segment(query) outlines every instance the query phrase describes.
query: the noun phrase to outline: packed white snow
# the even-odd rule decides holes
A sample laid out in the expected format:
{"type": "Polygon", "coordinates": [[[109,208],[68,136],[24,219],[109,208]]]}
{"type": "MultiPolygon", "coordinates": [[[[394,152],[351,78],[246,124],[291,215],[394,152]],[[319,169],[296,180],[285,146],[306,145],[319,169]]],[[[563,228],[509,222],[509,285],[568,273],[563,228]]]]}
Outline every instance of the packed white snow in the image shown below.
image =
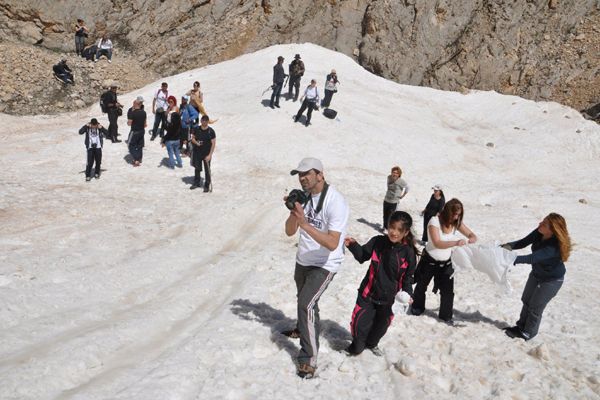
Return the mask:
{"type": "MultiPolygon", "coordinates": [[[[78,129],[93,117],[108,125],[98,106],[68,115],[23,117],[2,115],[0,159],[0,399],[387,399],[410,398],[588,399],[600,397],[600,263],[599,214],[600,128],[568,107],[489,92],[456,93],[401,85],[370,74],[348,57],[312,44],[275,46],[222,63],[165,78],[119,98],[127,109],[136,96],[143,95],[149,111],[152,95],[164,79],[178,99],[199,79],[218,139],[212,165],[214,192],[190,191],[193,173],[187,158],[183,170],[166,168],[166,150],[147,136],[142,167],[134,168],[125,161],[127,145],[104,142],[101,179],[84,182],[85,148],[78,129]],[[423,231],[420,213],[430,198],[432,184],[443,184],[446,200],[457,196],[465,205],[465,222],[484,243],[522,239],[550,211],[564,215],[575,245],[562,289],[546,308],[538,336],[528,342],[506,337],[501,328],[515,323],[521,306],[520,295],[530,269],[527,265],[512,266],[507,276],[514,290],[509,296],[479,271],[456,275],[455,327],[437,321],[438,297],[429,291],[424,316],[397,315],[380,345],[386,356],[377,358],[369,352],[350,359],[339,351],[349,343],[349,323],[359,284],[369,264],[359,265],[350,254],[320,301],[322,328],[317,378],[303,381],[295,375],[294,358],[300,344],[278,333],[295,325],[296,300],[293,274],[297,237],[285,237],[283,195],[300,184],[288,173],[306,155],[322,159],[327,180],[347,198],[351,211],[348,233],[363,243],[378,233],[389,168],[400,164],[411,190],[399,205],[414,217],[417,236],[423,231]],[[315,111],[310,127],[291,121],[300,103],[281,99],[281,110],[268,108],[272,68],[280,54],[289,62],[299,52],[307,67],[301,86],[316,78],[322,95],[325,75],[334,67],[341,83],[330,106],[340,113],[334,121],[315,111]]],[[[119,118],[119,133],[127,138],[126,118],[119,118]]]]}

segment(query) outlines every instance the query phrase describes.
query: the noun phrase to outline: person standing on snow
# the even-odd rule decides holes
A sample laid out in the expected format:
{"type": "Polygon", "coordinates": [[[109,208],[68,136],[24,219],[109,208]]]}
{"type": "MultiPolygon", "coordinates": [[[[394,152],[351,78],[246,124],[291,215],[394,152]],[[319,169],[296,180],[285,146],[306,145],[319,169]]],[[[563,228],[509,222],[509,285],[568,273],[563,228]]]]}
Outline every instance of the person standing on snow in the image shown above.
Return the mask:
{"type": "Polygon", "coordinates": [[[401,179],[402,171],[398,165],[391,168],[391,174],[387,178],[387,186],[388,188],[383,201],[383,225],[384,229],[387,229],[389,216],[396,210],[399,202],[408,193],[409,187],[405,180],[401,179]]]}
{"type": "Polygon", "coordinates": [[[284,57],[280,56],[279,55],[277,63],[273,68],[273,90],[270,101],[270,107],[273,108],[275,107],[280,108],[279,101],[286,75],[284,71],[283,66],[284,57]]]}
{"type": "Polygon", "coordinates": [[[322,105],[325,109],[329,107],[334,93],[337,92],[337,85],[340,83],[337,78],[337,74],[335,69],[332,69],[330,74],[326,75],[325,92],[325,96],[322,105]]]}
{"type": "Polygon", "coordinates": [[[147,115],[143,104],[144,100],[142,96],[138,96],[134,102],[132,109],[129,110],[127,116],[128,120],[127,124],[131,127],[131,131],[128,142],[129,152],[133,159],[133,166],[136,167],[140,166],[143,158],[143,148],[145,144],[144,135],[147,124],[147,115]]]}
{"type": "MultiPolygon", "coordinates": [[[[287,236],[292,236],[299,232],[299,237],[294,276],[297,289],[297,306],[298,316],[296,328],[282,333],[287,336],[300,339],[300,349],[297,359],[297,376],[308,379],[314,376],[317,366],[320,324],[318,302],[321,296],[339,269],[344,257],[343,244],[349,216],[349,208],[343,196],[325,181],[322,162],[314,158],[304,158],[295,170],[290,171],[291,175],[297,175],[303,190],[309,197],[304,205],[296,201],[285,223],[285,232],[287,236]]],[[[284,200],[288,200],[287,195],[284,200]]]]}
{"type": "Polygon", "coordinates": [[[316,85],[317,83],[315,79],[312,79],[310,85],[306,88],[304,93],[300,100],[303,100],[301,107],[298,112],[294,118],[294,122],[298,122],[304,111],[308,108],[307,114],[307,118],[305,124],[305,126],[309,127],[312,114],[312,111],[318,109],[318,103],[320,99],[318,89],[316,85]]]}
{"type": "Polygon", "coordinates": [[[531,245],[532,254],[518,256],[513,264],[532,264],[532,269],[525,286],[521,299],[523,303],[519,319],[514,327],[505,328],[506,335],[512,338],[520,338],[527,341],[536,336],[538,332],[543,312],[550,300],[556,296],[563,283],[566,270],[564,263],[568,260],[571,250],[571,241],[565,220],[560,214],[551,213],[539,223],[538,228],[522,239],[502,245],[505,249],[512,250],[521,249],[531,245]]]}
{"type": "Polygon", "coordinates": [[[87,163],[85,173],[86,181],[90,182],[92,175],[90,175],[95,162],[94,176],[96,179],[100,179],[103,141],[103,136],[108,136],[108,131],[98,123],[97,118],[92,118],[90,122],[82,127],[79,131],[80,135],[85,134],[85,138],[84,143],[87,150],[87,163]]]}
{"type": "Polygon", "coordinates": [[[425,208],[421,213],[423,217],[423,229],[422,240],[421,244],[425,245],[428,240],[427,226],[432,217],[439,215],[445,204],[445,197],[441,185],[436,185],[432,187],[433,193],[430,198],[430,199],[425,208]]]}
{"type": "Polygon", "coordinates": [[[289,100],[293,98],[293,102],[298,100],[301,78],[305,71],[305,67],[303,62],[299,54],[296,54],[293,61],[289,64],[289,71],[288,94],[287,99],[289,100]],[[294,94],[291,93],[294,89],[294,94]]]}
{"type": "Polygon", "coordinates": [[[205,174],[204,187],[203,191],[206,193],[212,191],[211,164],[212,156],[216,146],[216,134],[212,127],[209,126],[209,119],[208,115],[201,116],[201,123],[200,127],[194,129],[191,139],[192,145],[192,156],[191,163],[195,170],[194,184],[189,188],[193,190],[200,187],[200,177],[203,167],[205,174]]]}

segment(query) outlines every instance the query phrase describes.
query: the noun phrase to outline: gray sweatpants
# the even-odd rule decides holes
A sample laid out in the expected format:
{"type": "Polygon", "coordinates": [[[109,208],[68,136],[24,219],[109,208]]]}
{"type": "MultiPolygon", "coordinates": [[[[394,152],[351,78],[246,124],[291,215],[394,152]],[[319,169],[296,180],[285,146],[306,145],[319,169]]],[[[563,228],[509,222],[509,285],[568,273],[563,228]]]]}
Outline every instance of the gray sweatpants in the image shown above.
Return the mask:
{"type": "Polygon", "coordinates": [[[538,281],[531,272],[527,281],[521,298],[523,305],[517,325],[526,337],[531,338],[537,335],[544,309],[551,299],[557,294],[563,283],[563,278],[556,280],[545,282],[538,281]]]}
{"type": "Polygon", "coordinates": [[[294,276],[297,288],[297,296],[298,300],[297,311],[298,314],[297,327],[300,333],[300,344],[301,348],[297,358],[299,364],[308,364],[316,368],[319,343],[320,324],[318,302],[320,297],[332,280],[335,274],[328,271],[320,267],[308,266],[304,266],[296,264],[294,276]]]}

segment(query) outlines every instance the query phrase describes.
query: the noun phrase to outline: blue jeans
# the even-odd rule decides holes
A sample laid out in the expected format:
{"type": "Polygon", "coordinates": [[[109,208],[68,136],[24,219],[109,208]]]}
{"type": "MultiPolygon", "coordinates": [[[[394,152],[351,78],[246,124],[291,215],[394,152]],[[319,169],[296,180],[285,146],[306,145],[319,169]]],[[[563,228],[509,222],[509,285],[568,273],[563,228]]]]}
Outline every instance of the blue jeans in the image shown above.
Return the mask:
{"type": "Polygon", "coordinates": [[[166,141],[165,145],[167,149],[169,158],[169,166],[173,169],[175,166],[175,162],[174,157],[177,162],[177,166],[181,168],[182,166],[182,160],[180,154],[180,140],[172,140],[170,141],[166,141]]]}
{"type": "Polygon", "coordinates": [[[106,55],[107,59],[110,60],[112,59],[112,49],[98,49],[96,53],[96,60],[98,60],[99,59],[101,55],[106,55]]]}

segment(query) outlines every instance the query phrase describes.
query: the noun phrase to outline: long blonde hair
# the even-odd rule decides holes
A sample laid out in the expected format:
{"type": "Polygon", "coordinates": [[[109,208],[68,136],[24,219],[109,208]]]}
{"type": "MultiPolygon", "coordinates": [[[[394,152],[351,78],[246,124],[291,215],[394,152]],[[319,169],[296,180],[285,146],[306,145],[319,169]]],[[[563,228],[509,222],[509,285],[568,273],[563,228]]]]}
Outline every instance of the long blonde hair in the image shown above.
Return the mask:
{"type": "Polygon", "coordinates": [[[568,260],[572,248],[571,239],[568,232],[566,222],[564,218],[560,215],[556,213],[550,213],[546,218],[549,224],[550,228],[554,235],[557,239],[559,244],[559,249],[562,261],[565,262],[568,260]]]}

